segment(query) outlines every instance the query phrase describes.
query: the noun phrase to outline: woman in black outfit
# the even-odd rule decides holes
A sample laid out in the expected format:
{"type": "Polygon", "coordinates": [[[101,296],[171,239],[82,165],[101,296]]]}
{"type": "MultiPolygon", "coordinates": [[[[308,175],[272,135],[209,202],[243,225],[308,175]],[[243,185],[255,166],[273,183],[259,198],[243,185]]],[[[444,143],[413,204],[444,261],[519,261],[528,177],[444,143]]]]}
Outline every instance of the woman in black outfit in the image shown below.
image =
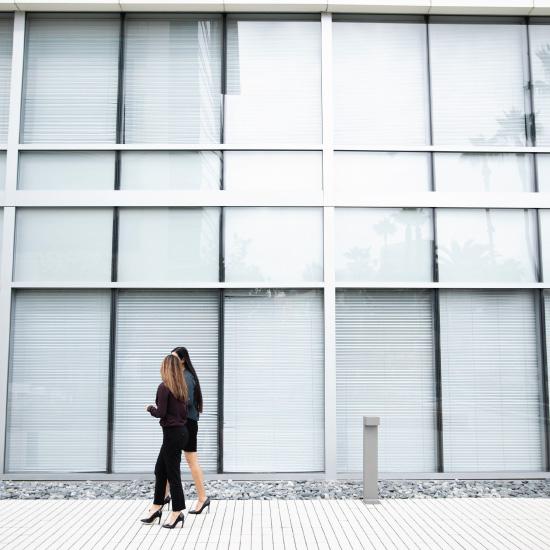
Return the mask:
{"type": "Polygon", "coordinates": [[[158,518],[160,524],[165,498],[165,489],[167,480],[170,484],[172,499],[172,511],[163,527],[174,528],[179,522],[183,528],[184,518],[182,511],[186,508],[180,472],[181,454],[186,445],[188,438],[188,434],[186,426],[188,391],[183,372],[181,362],[176,355],[168,355],[163,360],[160,371],[162,381],[157,390],[156,399],[156,405],[149,405],[145,408],[152,416],[159,418],[163,433],[163,441],[155,467],[155,492],[153,504],[149,510],[152,514],[148,517],[140,520],[144,523],[152,523],[158,518]]]}

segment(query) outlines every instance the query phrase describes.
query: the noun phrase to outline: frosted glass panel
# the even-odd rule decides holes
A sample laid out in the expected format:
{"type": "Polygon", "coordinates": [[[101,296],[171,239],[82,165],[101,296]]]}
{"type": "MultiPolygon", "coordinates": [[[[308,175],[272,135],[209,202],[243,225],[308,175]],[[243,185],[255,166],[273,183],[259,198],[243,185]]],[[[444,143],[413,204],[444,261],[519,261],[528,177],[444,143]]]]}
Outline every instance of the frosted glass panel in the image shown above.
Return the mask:
{"type": "Polygon", "coordinates": [[[79,208],[57,208],[39,209],[22,208],[17,210],[16,228],[14,280],[44,282],[52,281],[103,282],[111,280],[112,234],[113,218],[112,209],[98,208],[91,209],[79,208]]]}
{"type": "Polygon", "coordinates": [[[514,24],[462,24],[434,23],[429,26],[430,38],[430,56],[432,85],[433,138],[435,144],[474,146],[493,146],[497,145],[520,146],[526,145],[525,126],[525,113],[527,81],[526,30],[524,25],[514,24]]]}
{"type": "Polygon", "coordinates": [[[20,153],[19,166],[18,188],[24,190],[113,190],[115,183],[115,153],[111,151],[83,152],[24,151],[20,153]]]}
{"type": "Polygon", "coordinates": [[[320,208],[232,208],[225,208],[225,273],[227,281],[257,281],[282,282],[323,281],[323,245],[322,212],[320,208]]]}
{"type": "Polygon", "coordinates": [[[11,338],[6,461],[9,472],[105,472],[107,467],[110,309],[110,292],[106,290],[23,290],[15,293],[11,338]],[[34,353],[37,359],[28,357],[34,353]]]}
{"type": "Polygon", "coordinates": [[[538,358],[536,308],[533,291],[525,290],[443,290],[440,294],[442,396],[443,420],[444,470],[450,472],[472,472],[543,471],[543,425],[540,370],[538,358]]]}
{"type": "Polygon", "coordinates": [[[231,191],[249,191],[253,192],[270,191],[286,191],[290,193],[297,191],[322,191],[322,153],[315,151],[296,152],[292,151],[226,151],[224,155],[224,189],[231,191]]]}
{"type": "Polygon", "coordinates": [[[546,146],[550,145],[550,60],[548,53],[550,50],[550,25],[532,24],[529,27],[530,51],[532,73],[534,110],[536,114],[535,120],[536,128],[536,144],[539,146],[546,146]]]}
{"type": "Polygon", "coordinates": [[[22,134],[24,142],[84,142],[116,142],[116,133],[120,20],[118,15],[66,15],[27,15],[26,59],[22,114],[22,134]]]}
{"type": "Polygon", "coordinates": [[[227,19],[227,93],[225,97],[224,128],[226,142],[271,143],[319,143],[321,139],[321,28],[320,21],[295,20],[279,20],[241,17],[227,19]]]}
{"type": "Polygon", "coordinates": [[[363,436],[362,417],[377,414],[384,423],[379,432],[379,469],[383,472],[436,472],[436,409],[432,295],[431,291],[363,290],[337,290],[336,299],[336,362],[337,452],[339,472],[361,472],[363,467],[363,436]]]}
{"type": "Polygon", "coordinates": [[[118,281],[187,281],[210,282],[219,280],[219,208],[124,208],[120,210],[118,264],[118,281]]]}
{"type": "Polygon", "coordinates": [[[432,281],[432,251],[433,247],[432,214],[430,209],[341,208],[336,210],[336,239],[335,243],[336,279],[340,281],[432,281]]]}
{"type": "Polygon", "coordinates": [[[529,192],[534,190],[534,183],[533,164],[531,155],[517,154],[485,154],[453,153],[437,153],[434,157],[434,169],[436,190],[451,192],[529,192]]]}
{"type": "MultiPolygon", "coordinates": [[[[541,239],[542,272],[543,274],[543,282],[550,282],[550,210],[542,209],[539,212],[541,239]]],[[[546,323],[550,325],[550,319],[548,319],[546,323]]]]}
{"type": "Polygon", "coordinates": [[[318,472],[324,469],[324,423],[323,308],[322,295],[319,290],[296,291],[292,290],[229,290],[224,291],[224,415],[223,438],[224,444],[223,467],[225,472],[318,472]]]}
{"type": "Polygon", "coordinates": [[[11,74],[13,31],[13,19],[11,15],[4,14],[0,14],[0,143],[7,143],[7,137],[8,127],[11,74]]]}
{"type": "Polygon", "coordinates": [[[430,160],[429,154],[421,153],[365,152],[345,152],[341,151],[334,154],[334,180],[337,191],[359,193],[371,192],[380,193],[404,193],[418,191],[431,191],[430,160]]]}
{"type": "Polygon", "coordinates": [[[210,151],[126,151],[121,153],[121,189],[126,190],[213,190],[220,189],[221,169],[221,159],[219,153],[210,151]]]}
{"type": "Polygon", "coordinates": [[[5,189],[6,177],[6,153],[4,152],[0,152],[0,190],[4,190],[5,189]]]}
{"type": "Polygon", "coordinates": [[[380,144],[429,144],[429,119],[426,29],[425,23],[351,22],[335,22],[333,26],[334,118],[336,145],[380,144]]]}
{"type": "Polygon", "coordinates": [[[537,253],[535,220],[533,211],[504,209],[438,209],[436,213],[437,226],[439,278],[444,281],[516,282],[522,281],[537,282],[537,253]]]}
{"type": "Polygon", "coordinates": [[[221,65],[222,35],[221,20],[219,16],[169,15],[171,16],[132,15],[126,19],[124,73],[124,142],[129,143],[218,143],[220,139],[221,103],[221,65]]]}
{"type": "Polygon", "coordinates": [[[538,189],[541,193],[542,192],[550,193],[550,154],[536,154],[537,171],[538,189]]]}

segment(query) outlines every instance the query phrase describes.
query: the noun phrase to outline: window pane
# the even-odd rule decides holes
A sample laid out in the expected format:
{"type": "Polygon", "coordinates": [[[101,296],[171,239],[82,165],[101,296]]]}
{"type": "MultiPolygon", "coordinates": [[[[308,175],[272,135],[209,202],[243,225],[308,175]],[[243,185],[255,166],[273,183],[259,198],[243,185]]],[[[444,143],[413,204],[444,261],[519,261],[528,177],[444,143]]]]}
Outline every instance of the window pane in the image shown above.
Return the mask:
{"type": "Polygon", "coordinates": [[[218,281],[219,277],[219,208],[122,208],[120,212],[118,264],[118,281],[218,281]]]}
{"type": "Polygon", "coordinates": [[[443,410],[443,432],[445,471],[477,471],[539,471],[543,469],[542,448],[542,405],[540,393],[541,384],[537,354],[537,333],[534,295],[529,291],[455,290],[441,290],[440,295],[443,410]]]}
{"type": "Polygon", "coordinates": [[[514,24],[459,24],[435,23],[430,25],[430,56],[432,83],[433,137],[435,144],[442,144],[472,146],[478,145],[493,146],[498,145],[521,146],[526,145],[525,126],[525,112],[527,75],[526,50],[526,30],[524,25],[514,24]]]}
{"type": "Polygon", "coordinates": [[[450,192],[530,192],[534,190],[533,164],[531,155],[517,154],[499,154],[439,153],[434,155],[434,169],[436,190],[450,192]]]}
{"type": "Polygon", "coordinates": [[[124,134],[126,143],[162,142],[167,143],[216,143],[220,142],[222,28],[219,16],[193,16],[189,15],[159,16],[128,15],[126,22],[124,76],[125,100],[124,134]]]}
{"type": "Polygon", "coordinates": [[[217,467],[217,446],[218,328],[219,293],[215,291],[165,291],[121,290],[118,295],[117,305],[116,357],[114,417],[113,466],[114,472],[149,472],[155,463],[162,440],[162,433],[157,420],[144,413],[144,404],[154,402],[156,388],[160,381],[159,369],[162,358],[178,345],[185,345],[188,349],[195,369],[199,378],[204,401],[204,408],[199,423],[198,451],[202,468],[210,472],[215,472],[217,467]]]}
{"type": "Polygon", "coordinates": [[[436,215],[437,224],[439,281],[511,282],[528,281],[537,282],[537,250],[534,212],[526,210],[486,209],[438,209],[436,215]]]}
{"type": "Polygon", "coordinates": [[[529,27],[530,52],[532,76],[534,109],[536,114],[535,120],[536,126],[536,144],[539,146],[546,146],[550,145],[550,60],[548,56],[550,48],[550,25],[532,24],[529,27]]]}
{"type": "Polygon", "coordinates": [[[336,296],[337,428],[338,472],[361,472],[363,467],[363,437],[361,417],[375,414],[382,417],[385,426],[380,431],[379,452],[380,472],[436,472],[435,389],[433,349],[432,296],[430,291],[339,290],[336,296]]]}
{"type": "Polygon", "coordinates": [[[18,188],[25,190],[114,190],[115,176],[115,153],[111,151],[83,152],[24,151],[20,153],[19,166],[18,188]]]}
{"type": "MultiPolygon", "coordinates": [[[[543,280],[546,282],[550,281],[550,210],[544,209],[539,210],[539,212],[541,239],[541,248],[542,264],[543,280]]],[[[548,322],[550,325],[550,317],[548,322]]]]}
{"type": "Polygon", "coordinates": [[[322,210],[318,208],[225,208],[225,272],[227,281],[258,281],[281,282],[323,281],[323,243],[322,210]]]}
{"type": "Polygon", "coordinates": [[[13,19],[11,15],[2,14],[0,17],[0,143],[7,143],[10,92],[11,78],[13,19]]]}
{"type": "Polygon", "coordinates": [[[225,335],[224,340],[224,472],[315,472],[324,470],[324,420],[323,307],[321,291],[253,290],[226,290],[224,308],[225,335]]]}
{"type": "Polygon", "coordinates": [[[432,250],[433,246],[432,215],[431,209],[341,208],[336,210],[336,280],[341,281],[432,281],[432,250]]]}
{"type": "Polygon", "coordinates": [[[102,282],[111,280],[112,232],[113,214],[111,209],[59,208],[38,209],[22,208],[17,210],[15,252],[15,269],[14,280],[43,282],[56,281],[102,282]]]}
{"type": "Polygon", "coordinates": [[[319,143],[321,139],[321,43],[320,22],[311,20],[282,20],[264,19],[253,17],[227,18],[227,94],[225,98],[225,142],[276,143],[319,143]]]}
{"type": "Polygon", "coordinates": [[[27,35],[22,127],[23,142],[116,142],[116,132],[119,42],[120,21],[118,15],[31,15],[27,16],[27,35]]]}
{"type": "Polygon", "coordinates": [[[231,191],[286,191],[290,192],[299,191],[322,191],[322,153],[315,151],[226,151],[224,155],[224,189],[231,191]]]}
{"type": "Polygon", "coordinates": [[[202,151],[126,151],[121,153],[121,189],[126,190],[211,190],[220,189],[221,172],[221,160],[219,152],[202,151]]]}
{"type": "Polygon", "coordinates": [[[333,24],[333,48],[335,140],[336,145],[371,144],[429,144],[429,116],[426,37],[426,27],[423,23],[349,22],[338,21],[333,24]]]}
{"type": "Polygon", "coordinates": [[[536,157],[537,168],[538,184],[538,190],[541,192],[550,192],[550,154],[537,154],[536,157]]]}
{"type": "Polygon", "coordinates": [[[34,290],[17,292],[14,299],[8,404],[6,469],[11,472],[35,471],[52,472],[105,472],[107,464],[110,298],[109,291],[34,290]]]}
{"type": "Polygon", "coordinates": [[[419,153],[368,152],[339,152],[334,153],[335,186],[338,191],[360,193],[370,192],[381,193],[404,193],[418,191],[431,191],[430,168],[431,161],[429,154],[419,153]]]}
{"type": "Polygon", "coordinates": [[[1,150],[0,155],[0,190],[4,190],[5,189],[6,177],[6,152],[1,150]]]}

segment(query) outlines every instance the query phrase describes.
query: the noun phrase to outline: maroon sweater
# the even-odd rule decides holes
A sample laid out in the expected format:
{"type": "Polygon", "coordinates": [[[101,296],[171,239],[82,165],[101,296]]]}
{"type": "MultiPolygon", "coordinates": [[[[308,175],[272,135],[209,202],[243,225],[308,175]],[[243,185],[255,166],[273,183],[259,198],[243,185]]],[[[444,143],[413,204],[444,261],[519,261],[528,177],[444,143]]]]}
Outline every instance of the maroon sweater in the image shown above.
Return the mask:
{"type": "Polygon", "coordinates": [[[155,417],[160,419],[160,425],[163,427],[170,427],[185,426],[187,418],[187,407],[186,402],[178,401],[165,384],[163,382],[157,387],[156,400],[156,406],[150,405],[147,409],[150,414],[155,417]]]}

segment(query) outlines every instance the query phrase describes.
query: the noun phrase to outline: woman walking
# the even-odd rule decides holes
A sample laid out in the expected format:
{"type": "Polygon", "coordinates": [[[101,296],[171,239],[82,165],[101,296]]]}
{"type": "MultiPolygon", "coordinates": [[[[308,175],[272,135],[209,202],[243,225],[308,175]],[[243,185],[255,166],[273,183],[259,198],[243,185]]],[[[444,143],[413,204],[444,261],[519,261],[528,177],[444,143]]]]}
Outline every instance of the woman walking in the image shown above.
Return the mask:
{"type": "Polygon", "coordinates": [[[203,474],[199,464],[197,452],[197,446],[198,424],[199,416],[203,410],[203,400],[202,393],[198,377],[192,363],[188,350],[184,346],[173,348],[172,353],[182,362],[184,375],[188,390],[188,411],[187,415],[188,441],[184,448],[185,457],[189,467],[196,489],[198,498],[195,509],[190,511],[189,514],[200,514],[204,509],[210,510],[210,500],[206,495],[203,480],[203,474]]]}
{"type": "Polygon", "coordinates": [[[183,372],[181,362],[177,356],[172,354],[165,357],[162,362],[160,372],[162,381],[157,390],[156,399],[156,405],[149,405],[145,408],[152,416],[159,418],[163,433],[163,441],[155,467],[155,492],[153,504],[150,508],[151,515],[140,520],[144,523],[153,523],[157,518],[160,525],[165,499],[165,488],[168,481],[172,491],[172,511],[163,527],[173,529],[179,522],[183,528],[184,518],[182,511],[186,508],[180,472],[181,452],[186,446],[188,438],[188,434],[186,426],[188,391],[183,372]]]}

